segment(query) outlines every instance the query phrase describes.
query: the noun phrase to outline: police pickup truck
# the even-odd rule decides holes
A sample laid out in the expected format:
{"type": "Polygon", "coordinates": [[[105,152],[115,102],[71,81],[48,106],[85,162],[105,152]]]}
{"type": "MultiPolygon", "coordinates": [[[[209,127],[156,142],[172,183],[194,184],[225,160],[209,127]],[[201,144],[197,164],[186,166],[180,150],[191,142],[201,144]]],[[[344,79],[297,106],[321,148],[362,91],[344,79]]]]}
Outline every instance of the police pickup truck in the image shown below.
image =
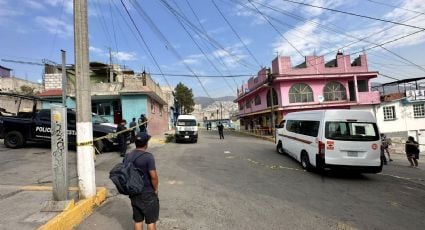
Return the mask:
{"type": "MultiPolygon", "coordinates": [[[[51,138],[51,113],[50,109],[43,109],[36,112],[23,115],[13,116],[2,116],[0,113],[0,139],[4,139],[5,146],[9,148],[19,148],[24,146],[28,142],[50,142],[51,138]]],[[[116,132],[116,125],[108,123],[106,120],[95,114],[93,114],[93,138],[104,136],[108,134],[116,132]]],[[[67,112],[68,130],[68,141],[70,145],[75,145],[76,141],[76,114],[74,110],[68,108],[67,112]]],[[[118,145],[116,138],[106,138],[93,143],[99,153],[110,150],[114,147],[118,145]]]]}

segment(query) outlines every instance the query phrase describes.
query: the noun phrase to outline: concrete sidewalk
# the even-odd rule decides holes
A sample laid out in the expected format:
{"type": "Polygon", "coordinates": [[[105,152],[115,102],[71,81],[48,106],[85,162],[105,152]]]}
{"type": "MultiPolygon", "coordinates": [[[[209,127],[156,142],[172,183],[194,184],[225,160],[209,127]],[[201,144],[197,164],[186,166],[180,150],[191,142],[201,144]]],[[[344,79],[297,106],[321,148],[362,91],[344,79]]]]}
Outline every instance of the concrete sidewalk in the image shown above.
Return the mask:
{"type": "MultiPolygon", "coordinates": [[[[9,149],[5,147],[2,140],[0,140],[0,176],[2,179],[0,183],[0,229],[4,230],[25,229],[38,229],[50,221],[62,218],[63,212],[42,212],[41,210],[45,202],[52,199],[51,182],[51,163],[50,150],[48,145],[37,145],[19,149],[9,149]]],[[[70,186],[71,186],[70,196],[76,198],[78,193],[76,173],[76,151],[69,151],[70,186]]],[[[99,169],[109,173],[110,168],[103,170],[102,165],[106,162],[114,162],[118,163],[121,159],[116,152],[110,152],[99,155],[96,155],[95,164],[97,174],[99,169]]],[[[84,216],[89,215],[95,206],[99,205],[102,201],[98,197],[81,208],[81,203],[75,200],[75,206],[82,210],[76,212],[83,212],[84,216]]],[[[166,134],[160,135],[152,136],[150,143],[150,148],[156,148],[164,145],[166,138],[166,134]]],[[[96,183],[99,188],[107,184],[111,187],[108,176],[102,174],[102,177],[97,177],[96,183]]],[[[134,144],[129,144],[128,152],[135,148],[134,144]]],[[[58,229],[57,225],[51,225],[48,229],[58,229]]],[[[169,131],[170,135],[172,135],[174,131],[169,131]]],[[[76,220],[65,220],[68,222],[76,220]]],[[[106,191],[104,195],[106,197],[106,191]]]]}

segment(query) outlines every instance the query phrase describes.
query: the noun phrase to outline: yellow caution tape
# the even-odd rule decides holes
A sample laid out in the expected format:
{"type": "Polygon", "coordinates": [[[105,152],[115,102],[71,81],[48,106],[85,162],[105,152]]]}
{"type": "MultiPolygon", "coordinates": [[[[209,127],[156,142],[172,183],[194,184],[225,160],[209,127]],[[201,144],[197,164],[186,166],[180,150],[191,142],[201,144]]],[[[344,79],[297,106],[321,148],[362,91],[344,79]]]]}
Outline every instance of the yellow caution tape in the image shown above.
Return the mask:
{"type": "Polygon", "coordinates": [[[148,121],[147,121],[140,123],[134,127],[128,128],[126,129],[118,132],[112,133],[108,133],[107,135],[99,137],[93,139],[93,141],[83,142],[77,143],[76,146],[87,146],[94,145],[92,144],[103,139],[113,138],[121,134],[128,132],[148,123],[148,121]]]}

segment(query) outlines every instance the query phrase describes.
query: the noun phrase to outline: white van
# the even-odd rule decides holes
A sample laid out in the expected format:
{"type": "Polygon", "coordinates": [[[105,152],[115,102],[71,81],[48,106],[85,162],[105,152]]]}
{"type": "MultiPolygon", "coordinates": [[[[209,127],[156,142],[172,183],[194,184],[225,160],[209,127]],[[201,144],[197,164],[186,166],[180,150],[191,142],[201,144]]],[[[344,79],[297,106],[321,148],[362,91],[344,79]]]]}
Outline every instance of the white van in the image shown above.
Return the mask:
{"type": "Polygon", "coordinates": [[[302,167],[307,170],[311,170],[314,167],[321,169],[327,168],[334,169],[340,168],[353,170],[366,173],[378,173],[382,171],[382,163],[380,157],[380,149],[381,143],[379,131],[374,116],[369,111],[351,110],[314,110],[300,112],[288,113],[284,118],[276,132],[276,148],[279,153],[286,153],[300,162],[302,167]]]}
{"type": "Polygon", "coordinates": [[[176,124],[175,137],[176,143],[178,143],[182,141],[189,141],[193,143],[196,143],[198,139],[198,129],[196,117],[192,115],[179,115],[177,119],[176,124]]]}

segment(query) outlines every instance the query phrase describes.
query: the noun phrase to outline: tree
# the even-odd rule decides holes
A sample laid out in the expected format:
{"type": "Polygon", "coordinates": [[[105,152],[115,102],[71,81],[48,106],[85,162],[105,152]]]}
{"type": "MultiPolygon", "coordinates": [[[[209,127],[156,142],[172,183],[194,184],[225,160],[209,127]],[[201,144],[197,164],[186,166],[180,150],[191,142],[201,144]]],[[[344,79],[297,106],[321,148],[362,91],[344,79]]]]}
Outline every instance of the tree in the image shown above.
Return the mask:
{"type": "Polygon", "coordinates": [[[180,108],[180,113],[183,114],[189,114],[194,111],[194,106],[195,104],[193,98],[193,94],[192,89],[190,89],[186,86],[180,82],[179,82],[175,88],[175,96],[177,103],[177,107],[180,108]]]}
{"type": "Polygon", "coordinates": [[[25,95],[33,96],[35,94],[34,90],[35,90],[34,88],[26,85],[22,85],[20,88],[21,93],[25,95]]]}

